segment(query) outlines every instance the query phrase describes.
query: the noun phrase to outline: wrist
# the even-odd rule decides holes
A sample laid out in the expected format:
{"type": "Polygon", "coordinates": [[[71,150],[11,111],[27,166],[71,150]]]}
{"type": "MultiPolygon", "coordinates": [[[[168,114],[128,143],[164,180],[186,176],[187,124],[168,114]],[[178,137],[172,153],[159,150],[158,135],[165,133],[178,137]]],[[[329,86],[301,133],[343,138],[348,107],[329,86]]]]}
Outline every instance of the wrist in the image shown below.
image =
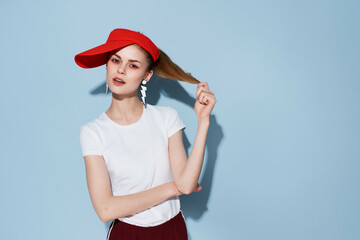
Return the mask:
{"type": "Polygon", "coordinates": [[[176,186],[174,182],[169,182],[167,183],[169,196],[172,197],[179,196],[177,187],[176,186]]]}
{"type": "Polygon", "coordinates": [[[208,117],[206,118],[199,118],[198,121],[198,126],[202,126],[209,127],[210,123],[210,118],[208,117]]]}

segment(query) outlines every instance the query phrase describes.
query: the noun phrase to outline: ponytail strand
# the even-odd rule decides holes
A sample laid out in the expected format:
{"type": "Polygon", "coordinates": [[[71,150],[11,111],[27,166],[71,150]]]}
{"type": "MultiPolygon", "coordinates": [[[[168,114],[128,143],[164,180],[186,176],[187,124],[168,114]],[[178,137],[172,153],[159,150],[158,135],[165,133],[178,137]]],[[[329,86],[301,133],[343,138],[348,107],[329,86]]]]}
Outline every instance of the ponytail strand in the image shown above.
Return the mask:
{"type": "Polygon", "coordinates": [[[160,49],[159,48],[160,54],[154,65],[154,69],[155,73],[161,77],[176,80],[182,81],[190,83],[197,84],[201,82],[195,78],[189,73],[186,72],[171,60],[169,56],[164,52],[160,49]]]}

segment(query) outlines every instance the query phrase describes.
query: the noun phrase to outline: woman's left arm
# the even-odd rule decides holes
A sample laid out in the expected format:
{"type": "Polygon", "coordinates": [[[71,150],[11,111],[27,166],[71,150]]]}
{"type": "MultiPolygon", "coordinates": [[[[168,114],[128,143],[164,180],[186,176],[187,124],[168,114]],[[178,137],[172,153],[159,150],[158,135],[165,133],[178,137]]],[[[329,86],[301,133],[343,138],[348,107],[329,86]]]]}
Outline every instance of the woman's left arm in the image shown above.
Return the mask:
{"type": "Polygon", "coordinates": [[[207,135],[210,123],[210,114],[216,102],[215,94],[209,90],[208,82],[200,82],[197,87],[196,98],[194,109],[198,119],[198,126],[196,135],[192,149],[189,156],[187,156],[183,143],[182,135],[182,131],[179,131],[169,138],[169,154],[171,167],[175,184],[181,193],[185,194],[189,194],[194,191],[198,191],[202,188],[198,186],[198,182],[203,163],[207,135]]]}

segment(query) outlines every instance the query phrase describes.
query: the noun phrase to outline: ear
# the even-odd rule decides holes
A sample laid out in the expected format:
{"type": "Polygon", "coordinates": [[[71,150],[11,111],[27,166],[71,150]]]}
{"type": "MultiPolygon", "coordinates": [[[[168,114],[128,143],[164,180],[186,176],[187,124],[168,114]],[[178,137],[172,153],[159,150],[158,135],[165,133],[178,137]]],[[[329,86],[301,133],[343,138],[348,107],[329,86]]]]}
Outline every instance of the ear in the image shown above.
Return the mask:
{"type": "Polygon", "coordinates": [[[149,81],[153,75],[153,70],[151,70],[148,72],[147,73],[144,78],[146,81],[149,81]]]}

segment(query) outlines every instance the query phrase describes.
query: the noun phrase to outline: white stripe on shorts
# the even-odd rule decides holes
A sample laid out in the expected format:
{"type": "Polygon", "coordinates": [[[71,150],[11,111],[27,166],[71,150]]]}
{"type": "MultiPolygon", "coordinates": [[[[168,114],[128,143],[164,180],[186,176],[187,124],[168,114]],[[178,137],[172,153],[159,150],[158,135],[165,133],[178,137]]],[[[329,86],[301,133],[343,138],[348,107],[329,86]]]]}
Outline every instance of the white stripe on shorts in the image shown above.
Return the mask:
{"type": "Polygon", "coordinates": [[[107,240],[109,240],[110,234],[115,222],[115,220],[113,220],[113,221],[110,228],[108,233],[107,236],[107,240]]]}

